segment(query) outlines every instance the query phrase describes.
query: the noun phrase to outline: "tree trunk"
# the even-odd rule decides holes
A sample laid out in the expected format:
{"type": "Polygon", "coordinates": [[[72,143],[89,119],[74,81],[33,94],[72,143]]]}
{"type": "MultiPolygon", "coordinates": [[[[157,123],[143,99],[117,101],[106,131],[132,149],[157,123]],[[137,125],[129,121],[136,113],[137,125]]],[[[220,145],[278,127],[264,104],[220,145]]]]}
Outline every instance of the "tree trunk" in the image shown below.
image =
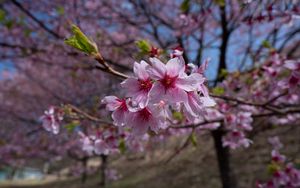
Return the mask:
{"type": "Polygon", "coordinates": [[[81,162],[82,162],[82,163],[84,170],[84,171],[81,176],[81,184],[84,185],[86,181],[87,177],[87,166],[88,158],[86,157],[84,157],[81,162]]]}
{"type": "Polygon", "coordinates": [[[212,131],[212,135],[214,140],[215,150],[216,152],[219,169],[220,176],[223,188],[236,188],[236,184],[235,179],[230,167],[230,155],[229,150],[227,147],[223,147],[222,142],[222,138],[225,132],[223,130],[219,129],[219,130],[212,131]]]}
{"type": "Polygon", "coordinates": [[[101,155],[100,158],[101,156],[101,161],[102,163],[100,168],[101,178],[100,187],[105,187],[106,185],[106,174],[105,172],[107,168],[107,155],[101,155]]]}
{"type": "MultiPolygon", "coordinates": [[[[218,164],[219,170],[222,186],[224,188],[236,188],[236,183],[234,175],[231,170],[230,163],[230,155],[229,150],[228,148],[224,148],[222,144],[222,138],[225,132],[221,127],[220,129],[213,131],[212,132],[212,136],[214,140],[214,144],[217,157],[218,164]]],[[[220,82],[225,78],[220,76],[222,69],[226,69],[227,68],[226,59],[226,54],[229,40],[231,32],[228,28],[228,22],[226,16],[226,7],[224,6],[220,6],[220,12],[222,32],[221,40],[221,44],[219,49],[220,51],[218,73],[217,78],[214,84],[214,86],[219,82],[220,82]]]]}

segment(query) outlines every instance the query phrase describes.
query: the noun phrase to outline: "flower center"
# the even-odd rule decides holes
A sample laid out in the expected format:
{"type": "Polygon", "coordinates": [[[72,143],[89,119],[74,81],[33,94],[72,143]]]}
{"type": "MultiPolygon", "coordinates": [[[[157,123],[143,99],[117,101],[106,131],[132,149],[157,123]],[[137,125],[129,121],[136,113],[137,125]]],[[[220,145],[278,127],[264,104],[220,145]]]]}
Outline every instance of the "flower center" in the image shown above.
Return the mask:
{"type": "Polygon", "coordinates": [[[143,109],[138,112],[141,119],[145,121],[148,121],[152,115],[150,111],[146,108],[143,109]]]}
{"type": "Polygon", "coordinates": [[[299,81],[299,79],[297,77],[293,76],[289,79],[289,84],[294,85],[296,85],[299,81]]]}
{"type": "Polygon", "coordinates": [[[150,79],[146,79],[148,80],[139,80],[140,86],[140,90],[146,91],[146,92],[150,91],[150,90],[152,87],[152,83],[150,79]]]}
{"type": "Polygon", "coordinates": [[[119,109],[123,111],[127,111],[128,109],[126,104],[126,100],[124,99],[117,99],[117,101],[121,103],[119,107],[119,109]]]}
{"type": "Polygon", "coordinates": [[[169,75],[165,75],[163,79],[160,81],[162,84],[166,89],[173,88],[175,87],[175,85],[177,77],[170,77],[169,75]]]}

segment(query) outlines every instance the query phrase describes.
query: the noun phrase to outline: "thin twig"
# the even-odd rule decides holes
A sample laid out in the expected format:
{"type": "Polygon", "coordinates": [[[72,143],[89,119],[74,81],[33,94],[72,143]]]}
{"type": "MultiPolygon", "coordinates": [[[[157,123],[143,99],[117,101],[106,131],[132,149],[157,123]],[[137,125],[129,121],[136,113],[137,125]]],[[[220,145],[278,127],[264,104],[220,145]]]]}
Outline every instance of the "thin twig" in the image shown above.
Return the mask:
{"type": "MultiPolygon", "coordinates": [[[[289,109],[281,111],[280,113],[276,112],[269,112],[257,114],[252,114],[251,117],[253,118],[257,118],[271,116],[281,116],[285,115],[289,113],[300,113],[300,108],[292,108],[294,109],[289,109]]],[[[224,121],[224,118],[215,118],[217,119],[210,120],[206,120],[200,123],[194,124],[185,125],[177,126],[170,126],[169,128],[179,129],[184,128],[196,128],[200,126],[212,123],[220,123],[224,121]]]]}
{"type": "Polygon", "coordinates": [[[123,79],[127,79],[129,76],[126,75],[118,71],[117,71],[114,69],[105,61],[100,53],[98,53],[95,57],[95,59],[99,64],[103,66],[101,70],[102,70],[111,74],[119,77],[123,79]]]}
{"type": "Polygon", "coordinates": [[[92,121],[100,123],[108,124],[112,124],[112,123],[98,118],[91,115],[87,113],[73,105],[69,104],[67,106],[73,110],[73,111],[78,113],[82,115],[86,118],[92,121]]]}

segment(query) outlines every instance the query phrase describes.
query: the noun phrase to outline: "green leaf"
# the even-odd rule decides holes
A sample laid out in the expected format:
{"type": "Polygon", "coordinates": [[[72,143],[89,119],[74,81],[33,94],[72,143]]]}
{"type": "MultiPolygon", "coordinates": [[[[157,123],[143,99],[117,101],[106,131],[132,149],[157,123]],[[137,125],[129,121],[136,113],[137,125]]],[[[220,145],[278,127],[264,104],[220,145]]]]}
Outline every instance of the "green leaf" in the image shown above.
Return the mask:
{"type": "Polygon", "coordinates": [[[271,44],[266,40],[265,39],[262,43],[262,46],[265,48],[272,48],[271,44]]]}
{"type": "Polygon", "coordinates": [[[276,165],[278,164],[272,163],[267,166],[267,170],[268,174],[272,175],[273,174],[277,171],[280,170],[280,166],[276,165]]]}
{"type": "Polygon", "coordinates": [[[5,19],[4,24],[8,29],[11,29],[13,27],[14,23],[14,21],[12,20],[6,20],[5,19]]]}
{"type": "Polygon", "coordinates": [[[32,30],[27,28],[27,29],[24,30],[24,33],[26,37],[29,37],[32,31],[32,30]]]}
{"type": "Polygon", "coordinates": [[[65,39],[65,43],[70,46],[79,50],[89,55],[95,55],[98,53],[98,49],[96,43],[87,37],[80,29],[80,28],[75,25],[72,25],[72,28],[73,36],[72,36],[67,39],[65,39]]]}
{"type": "Polygon", "coordinates": [[[141,52],[145,54],[149,53],[151,50],[151,45],[147,42],[149,41],[143,40],[138,40],[140,41],[136,41],[136,44],[140,51],[141,52]]]}
{"type": "Polygon", "coordinates": [[[5,19],[6,15],[4,10],[0,9],[0,21],[1,23],[5,21],[5,19]]]}
{"type": "Polygon", "coordinates": [[[180,8],[180,9],[183,13],[187,13],[189,11],[190,7],[190,0],[185,0],[181,3],[180,8]]]}
{"type": "Polygon", "coordinates": [[[212,89],[212,93],[216,95],[221,95],[225,93],[225,89],[221,87],[218,86],[212,89]]]}
{"type": "Polygon", "coordinates": [[[197,137],[195,133],[196,132],[193,132],[190,138],[190,140],[194,147],[198,146],[197,145],[197,137]]]}
{"type": "Polygon", "coordinates": [[[182,113],[180,112],[174,111],[173,114],[173,118],[179,121],[182,121],[184,117],[182,113]]]}
{"type": "Polygon", "coordinates": [[[248,77],[245,82],[247,85],[250,85],[254,83],[254,81],[253,77],[248,77]]]}
{"type": "Polygon", "coordinates": [[[119,145],[119,149],[122,154],[124,154],[126,151],[126,145],[124,139],[120,139],[119,145]]]}
{"type": "Polygon", "coordinates": [[[58,14],[59,15],[63,15],[65,12],[64,7],[62,6],[58,6],[56,9],[56,11],[58,14]]]}
{"type": "Polygon", "coordinates": [[[225,69],[221,69],[219,77],[221,78],[225,78],[228,74],[228,71],[225,69]]]}
{"type": "Polygon", "coordinates": [[[226,3],[225,0],[214,0],[214,2],[218,5],[222,7],[224,7],[226,3]]]}
{"type": "Polygon", "coordinates": [[[72,122],[64,126],[68,131],[69,132],[73,132],[75,128],[79,126],[80,122],[78,121],[72,121],[72,122]]]}
{"type": "Polygon", "coordinates": [[[295,165],[294,165],[296,169],[300,170],[300,162],[295,162],[295,165]]]}

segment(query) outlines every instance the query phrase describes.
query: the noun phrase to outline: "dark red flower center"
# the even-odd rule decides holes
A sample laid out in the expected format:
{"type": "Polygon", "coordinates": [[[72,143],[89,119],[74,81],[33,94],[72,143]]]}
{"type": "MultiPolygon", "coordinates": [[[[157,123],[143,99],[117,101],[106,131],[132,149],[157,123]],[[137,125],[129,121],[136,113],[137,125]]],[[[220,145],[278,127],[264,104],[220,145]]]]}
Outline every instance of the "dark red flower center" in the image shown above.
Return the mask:
{"type": "Polygon", "coordinates": [[[160,81],[161,83],[166,89],[173,88],[175,87],[175,85],[177,77],[172,77],[168,75],[165,75],[163,79],[160,81]]]}
{"type": "Polygon", "coordinates": [[[294,85],[296,85],[299,81],[300,80],[296,77],[292,75],[290,79],[289,80],[289,84],[294,85]]]}
{"type": "Polygon", "coordinates": [[[124,110],[122,111],[127,111],[128,109],[126,104],[126,100],[124,99],[117,99],[117,101],[121,103],[119,107],[119,109],[124,110]]]}
{"type": "Polygon", "coordinates": [[[150,91],[150,90],[152,87],[152,83],[150,79],[146,79],[148,80],[139,80],[140,86],[140,90],[146,91],[146,92],[150,91]]]}
{"type": "Polygon", "coordinates": [[[138,112],[141,119],[143,119],[143,121],[148,121],[152,115],[150,111],[146,108],[143,109],[138,112]]]}
{"type": "Polygon", "coordinates": [[[241,136],[240,132],[236,131],[233,131],[232,134],[234,137],[240,137],[241,136]]]}

